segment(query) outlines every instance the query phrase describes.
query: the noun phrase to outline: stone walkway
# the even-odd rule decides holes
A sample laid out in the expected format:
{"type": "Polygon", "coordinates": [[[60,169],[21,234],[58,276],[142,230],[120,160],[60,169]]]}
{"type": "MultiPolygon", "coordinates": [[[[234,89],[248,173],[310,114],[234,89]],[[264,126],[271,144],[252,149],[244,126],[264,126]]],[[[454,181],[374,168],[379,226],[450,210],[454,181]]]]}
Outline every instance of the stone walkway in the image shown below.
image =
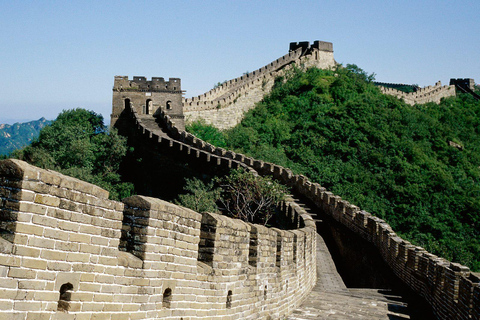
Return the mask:
{"type": "Polygon", "coordinates": [[[350,289],[346,287],[336,268],[330,253],[322,237],[317,234],[317,282],[314,288],[303,304],[292,313],[287,319],[292,320],[329,319],[384,319],[388,320],[411,319],[407,313],[407,305],[403,302],[401,297],[390,294],[387,290],[369,289],[350,289]]]}

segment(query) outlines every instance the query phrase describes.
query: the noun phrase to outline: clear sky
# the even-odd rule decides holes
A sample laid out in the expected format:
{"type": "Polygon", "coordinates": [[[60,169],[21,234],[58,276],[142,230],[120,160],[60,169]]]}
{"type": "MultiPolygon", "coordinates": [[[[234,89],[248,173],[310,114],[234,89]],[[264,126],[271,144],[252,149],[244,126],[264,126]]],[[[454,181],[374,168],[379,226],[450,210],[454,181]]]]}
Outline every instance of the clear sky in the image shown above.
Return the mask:
{"type": "Polygon", "coordinates": [[[0,123],[35,120],[41,117],[53,119],[64,109],[83,107],[102,114],[108,121],[110,116],[113,80],[115,75],[141,76],[180,77],[187,97],[198,95],[212,88],[215,83],[242,75],[245,71],[252,71],[287,53],[289,42],[318,40],[333,42],[335,60],[341,64],[354,63],[370,73],[375,72],[377,81],[409,84],[432,85],[438,80],[447,85],[450,78],[473,78],[480,83],[480,0],[436,1],[431,0],[377,1],[372,0],[354,1],[333,0],[329,1],[204,1],[44,1],[0,0],[0,123]]]}

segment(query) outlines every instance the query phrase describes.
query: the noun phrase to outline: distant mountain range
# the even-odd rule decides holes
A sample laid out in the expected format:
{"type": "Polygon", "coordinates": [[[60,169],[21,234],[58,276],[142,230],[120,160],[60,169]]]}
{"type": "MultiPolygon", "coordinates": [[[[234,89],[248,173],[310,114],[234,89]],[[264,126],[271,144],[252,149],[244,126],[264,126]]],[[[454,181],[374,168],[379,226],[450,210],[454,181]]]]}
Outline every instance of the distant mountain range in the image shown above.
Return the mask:
{"type": "Polygon", "coordinates": [[[42,117],[41,119],[24,123],[16,123],[12,125],[4,124],[0,124],[0,155],[6,155],[17,149],[21,148],[29,144],[34,139],[39,135],[40,130],[44,127],[48,125],[52,122],[42,117]]]}

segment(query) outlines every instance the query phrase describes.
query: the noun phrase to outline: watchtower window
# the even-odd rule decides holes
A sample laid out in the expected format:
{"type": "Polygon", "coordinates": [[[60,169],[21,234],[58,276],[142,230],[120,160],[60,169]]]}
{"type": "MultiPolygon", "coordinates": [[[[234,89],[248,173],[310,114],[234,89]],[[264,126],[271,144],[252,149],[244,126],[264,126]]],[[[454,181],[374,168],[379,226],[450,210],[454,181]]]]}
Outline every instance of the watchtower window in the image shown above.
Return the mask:
{"type": "Polygon", "coordinates": [[[166,105],[166,109],[169,110],[173,109],[172,108],[171,103],[171,101],[167,101],[166,105]]]}
{"type": "Polygon", "coordinates": [[[128,99],[128,98],[124,100],[124,105],[125,109],[126,109],[130,108],[131,104],[130,99],[128,99]]]}
{"type": "Polygon", "coordinates": [[[73,291],[73,285],[70,283],[64,283],[60,288],[60,295],[59,300],[57,306],[57,311],[62,311],[66,312],[70,309],[71,293],[72,289],[73,291]]]}

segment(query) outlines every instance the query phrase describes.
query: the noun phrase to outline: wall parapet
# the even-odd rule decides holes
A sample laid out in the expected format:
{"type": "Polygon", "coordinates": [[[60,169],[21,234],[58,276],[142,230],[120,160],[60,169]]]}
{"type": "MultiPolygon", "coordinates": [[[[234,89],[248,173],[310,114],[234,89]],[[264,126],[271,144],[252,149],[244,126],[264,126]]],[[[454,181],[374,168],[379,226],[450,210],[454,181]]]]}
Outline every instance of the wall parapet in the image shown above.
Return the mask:
{"type": "Polygon", "coordinates": [[[309,221],[309,215],[297,205],[288,201],[280,207],[287,218],[297,222],[300,227],[294,230],[279,230],[232,219],[211,213],[199,213],[158,199],[142,196],[134,196],[119,202],[108,200],[108,192],[88,183],[50,171],[37,168],[18,160],[9,159],[0,161],[0,226],[10,234],[0,239],[0,273],[0,318],[26,319],[90,319],[96,317],[108,319],[177,319],[181,316],[191,319],[278,319],[287,315],[301,303],[314,285],[316,277],[315,254],[316,229],[309,221]],[[199,259],[203,243],[208,243],[212,262],[210,266],[199,259]],[[216,226],[206,234],[204,224],[216,226]],[[11,220],[4,224],[6,215],[11,220]]]}

